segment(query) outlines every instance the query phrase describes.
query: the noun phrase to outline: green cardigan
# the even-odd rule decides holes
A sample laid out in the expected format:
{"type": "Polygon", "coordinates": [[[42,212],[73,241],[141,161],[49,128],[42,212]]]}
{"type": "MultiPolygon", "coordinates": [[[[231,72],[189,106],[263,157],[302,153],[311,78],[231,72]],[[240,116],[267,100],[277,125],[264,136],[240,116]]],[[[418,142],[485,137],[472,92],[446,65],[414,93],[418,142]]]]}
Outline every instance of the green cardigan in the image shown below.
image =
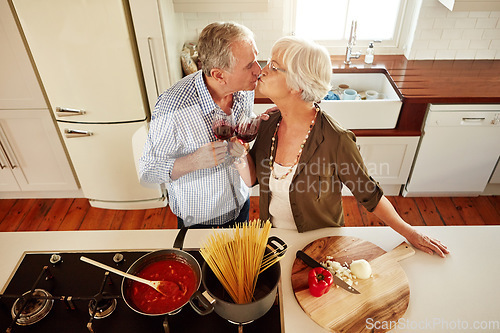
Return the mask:
{"type": "MultiPolygon", "coordinates": [[[[306,143],[290,186],[290,203],[296,226],[299,232],[328,227],[343,226],[344,222],[341,190],[344,185],[348,187],[359,202],[370,212],[374,210],[383,195],[383,191],[375,180],[368,175],[366,167],[356,145],[356,137],[352,132],[343,128],[334,120],[320,110],[315,124],[306,143]]],[[[257,181],[260,186],[260,220],[269,220],[269,206],[271,194],[269,188],[270,169],[269,164],[271,142],[277,123],[281,118],[281,113],[278,111],[270,115],[270,119],[261,123],[258,135],[252,148],[249,153],[255,162],[257,181]]],[[[277,139],[276,146],[280,144],[277,139]]]]}

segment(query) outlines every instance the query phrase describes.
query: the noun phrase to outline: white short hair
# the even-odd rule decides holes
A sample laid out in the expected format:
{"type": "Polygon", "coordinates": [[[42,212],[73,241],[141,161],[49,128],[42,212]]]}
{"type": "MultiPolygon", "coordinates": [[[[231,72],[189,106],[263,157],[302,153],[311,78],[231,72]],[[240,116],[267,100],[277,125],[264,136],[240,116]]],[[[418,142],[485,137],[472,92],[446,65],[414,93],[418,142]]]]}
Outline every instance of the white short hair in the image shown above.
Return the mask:
{"type": "Polygon", "coordinates": [[[292,36],[281,38],[274,43],[271,53],[282,56],[283,64],[286,68],[287,74],[287,83],[288,87],[295,90],[302,91],[302,100],[309,102],[317,102],[323,99],[327,94],[330,89],[330,80],[332,71],[330,57],[325,47],[311,41],[292,36]]]}

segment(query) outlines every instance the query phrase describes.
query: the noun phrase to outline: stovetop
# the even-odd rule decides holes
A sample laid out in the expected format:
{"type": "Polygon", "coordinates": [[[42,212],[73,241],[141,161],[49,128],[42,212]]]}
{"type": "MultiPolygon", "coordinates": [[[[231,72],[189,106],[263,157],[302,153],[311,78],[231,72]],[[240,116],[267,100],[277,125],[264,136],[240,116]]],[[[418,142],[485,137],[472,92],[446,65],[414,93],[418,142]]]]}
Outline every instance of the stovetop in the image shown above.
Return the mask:
{"type": "MultiPolygon", "coordinates": [[[[238,326],[227,321],[213,312],[205,316],[198,315],[187,303],[178,314],[162,316],[148,316],[137,313],[128,307],[121,296],[121,287],[122,277],[111,273],[104,282],[106,271],[88,264],[79,260],[82,255],[124,271],[139,258],[149,252],[141,251],[122,251],[118,252],[68,252],[57,253],[61,260],[54,264],[50,262],[53,253],[26,253],[2,295],[0,293],[0,332],[9,332],[9,326],[12,333],[35,332],[39,333],[50,332],[67,333],[94,332],[118,332],[123,333],[134,332],[165,333],[164,320],[168,321],[169,333],[194,332],[238,332],[238,326]],[[42,320],[27,326],[21,326],[13,322],[11,310],[18,296],[30,291],[39,276],[41,277],[35,288],[48,291],[55,299],[51,310],[42,320]],[[116,310],[105,318],[91,318],[89,304],[102,288],[108,299],[117,299],[116,310]],[[123,260],[116,264],[112,258],[118,253],[123,254],[123,260]],[[91,321],[90,329],[86,326],[91,321]],[[43,267],[48,266],[45,273],[43,267]]],[[[277,296],[275,303],[263,317],[243,326],[244,333],[261,332],[282,332],[281,305],[277,296]]],[[[189,251],[202,266],[203,259],[197,250],[189,251]]],[[[281,293],[280,287],[277,295],[281,293]]]]}

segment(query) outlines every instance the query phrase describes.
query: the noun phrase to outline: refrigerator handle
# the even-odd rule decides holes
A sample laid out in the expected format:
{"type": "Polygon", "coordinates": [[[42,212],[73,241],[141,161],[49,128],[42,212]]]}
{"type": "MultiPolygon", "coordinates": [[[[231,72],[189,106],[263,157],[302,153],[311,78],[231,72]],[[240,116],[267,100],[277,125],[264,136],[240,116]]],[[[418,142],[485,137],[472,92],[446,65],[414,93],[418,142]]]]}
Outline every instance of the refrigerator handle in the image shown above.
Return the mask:
{"type": "Polygon", "coordinates": [[[93,135],[93,133],[89,131],[79,130],[69,129],[65,129],[64,131],[66,139],[67,138],[78,138],[82,137],[91,136],[93,135]]]}
{"type": "Polygon", "coordinates": [[[153,39],[152,37],[148,37],[147,39],[148,43],[148,47],[150,58],[152,69],[153,76],[155,84],[156,93],[156,97],[160,96],[159,95],[159,90],[157,76],[157,72],[155,63],[154,58],[154,54],[153,39]]]}
{"type": "Polygon", "coordinates": [[[84,110],[75,109],[60,107],[56,107],[56,115],[60,117],[82,115],[86,113],[84,110]]]}

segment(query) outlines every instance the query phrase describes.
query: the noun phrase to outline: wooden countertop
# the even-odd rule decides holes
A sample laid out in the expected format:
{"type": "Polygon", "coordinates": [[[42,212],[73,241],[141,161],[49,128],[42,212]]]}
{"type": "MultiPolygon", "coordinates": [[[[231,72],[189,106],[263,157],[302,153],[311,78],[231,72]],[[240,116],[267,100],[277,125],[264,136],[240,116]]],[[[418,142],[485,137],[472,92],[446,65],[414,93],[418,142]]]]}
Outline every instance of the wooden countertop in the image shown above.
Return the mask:
{"type": "MultiPolygon", "coordinates": [[[[408,60],[402,55],[376,55],[373,65],[364,64],[363,59],[354,59],[349,67],[343,63],[344,56],[332,56],[332,65],[333,71],[354,71],[366,69],[375,69],[386,68],[403,97],[403,105],[396,129],[386,130],[353,130],[357,136],[420,136],[422,124],[429,103],[467,104],[486,103],[500,103],[500,60],[408,60]]],[[[272,103],[270,100],[256,93],[256,103],[272,103]]]]}

